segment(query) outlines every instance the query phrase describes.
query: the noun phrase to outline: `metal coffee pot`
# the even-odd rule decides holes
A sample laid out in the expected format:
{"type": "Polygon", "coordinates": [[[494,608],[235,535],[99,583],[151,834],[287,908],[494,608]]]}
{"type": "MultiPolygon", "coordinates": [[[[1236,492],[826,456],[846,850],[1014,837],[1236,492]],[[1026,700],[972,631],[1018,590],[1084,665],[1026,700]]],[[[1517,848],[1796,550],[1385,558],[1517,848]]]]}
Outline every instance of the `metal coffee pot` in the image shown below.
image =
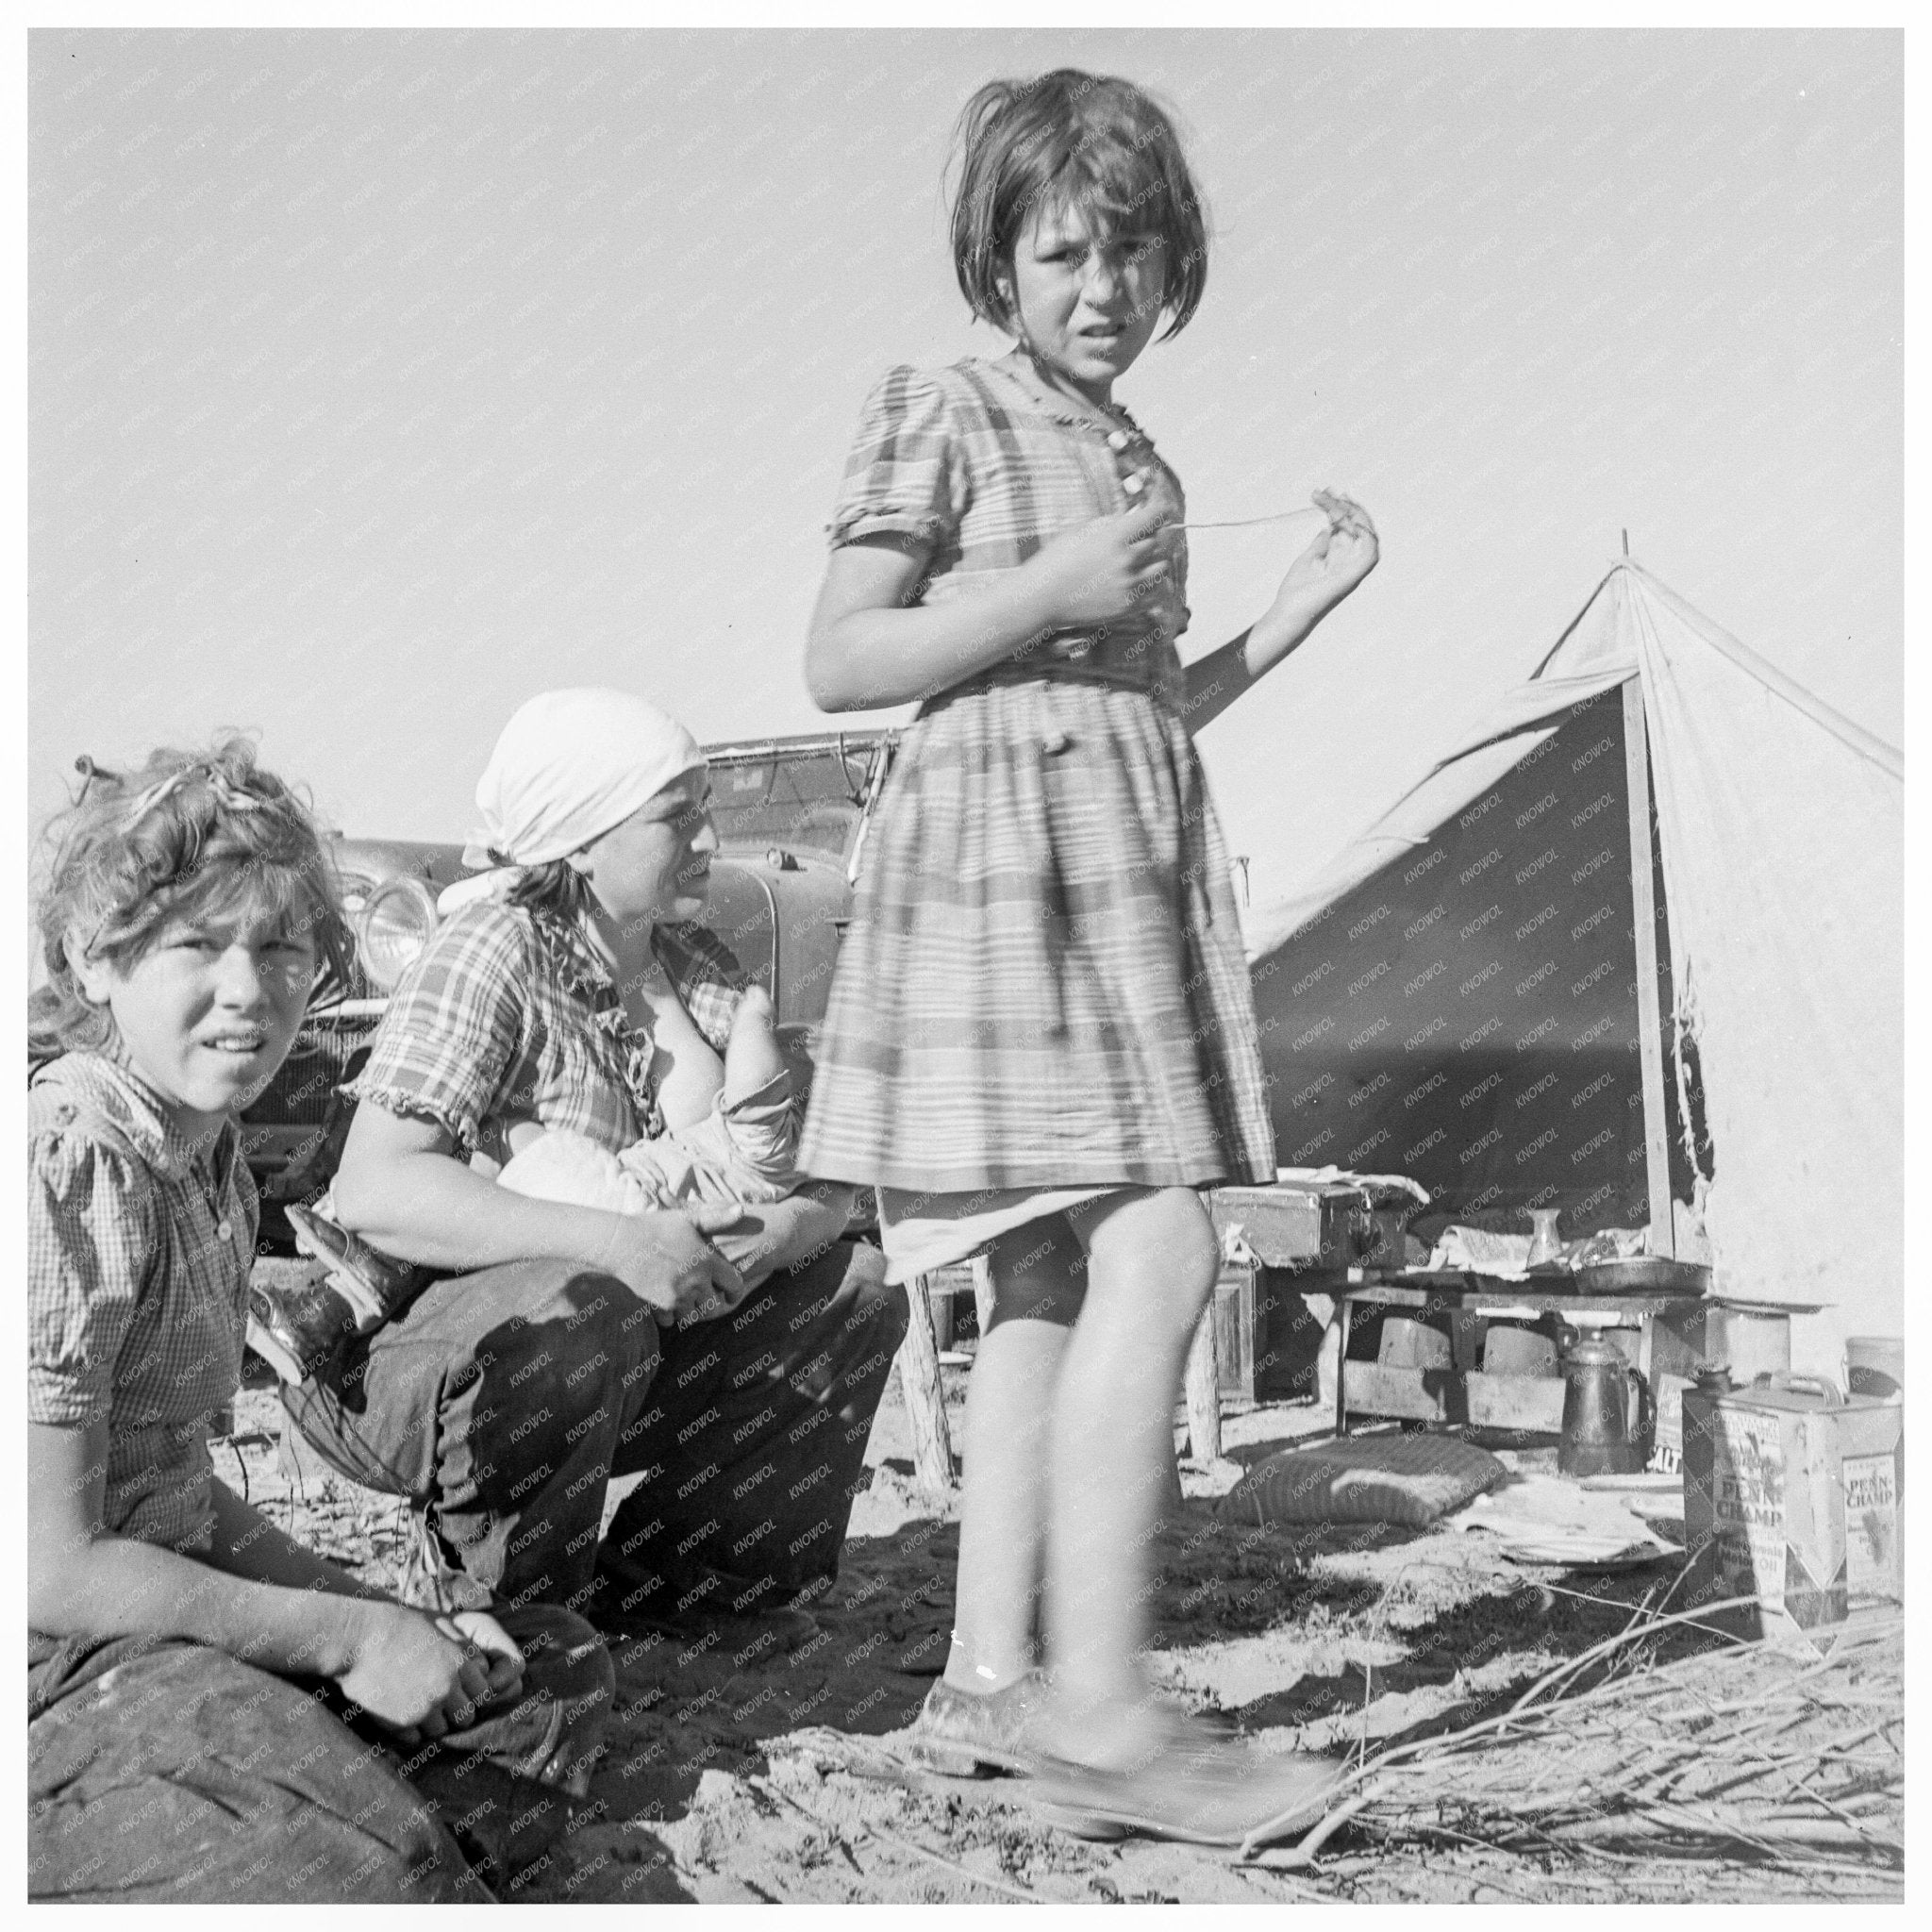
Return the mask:
{"type": "Polygon", "coordinates": [[[1646,1381],[1599,1332],[1587,1330],[1577,1333],[1559,1360],[1565,1390],[1557,1464],[1560,1473],[1579,1476],[1637,1474],[1649,1453],[1648,1435],[1654,1431],[1654,1412],[1646,1381]]]}

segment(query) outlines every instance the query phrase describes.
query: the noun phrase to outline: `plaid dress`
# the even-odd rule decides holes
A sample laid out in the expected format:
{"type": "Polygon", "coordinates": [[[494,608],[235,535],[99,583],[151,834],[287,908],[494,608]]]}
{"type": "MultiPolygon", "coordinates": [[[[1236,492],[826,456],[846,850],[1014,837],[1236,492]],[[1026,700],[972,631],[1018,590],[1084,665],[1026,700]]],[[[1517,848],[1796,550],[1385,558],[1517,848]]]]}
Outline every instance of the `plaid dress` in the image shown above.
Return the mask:
{"type": "MultiPolygon", "coordinates": [[[[446,1130],[463,1158],[479,1152],[501,1167],[511,1158],[507,1130],[523,1120],[584,1136],[613,1154],[666,1131],[650,1074],[654,1043],[626,1019],[620,989],[579,932],[554,917],[488,898],[464,908],[441,925],[402,977],[389,1000],[362,1072],[343,1091],[398,1115],[426,1118],[446,1130]]],[[[736,958],[713,934],[695,924],[654,929],[653,949],[701,1035],[722,1055],[744,982],[736,958]]]]}
{"type": "MultiPolygon", "coordinates": [[[[1029,1214],[1011,1191],[1270,1181],[1275,1166],[1249,983],[1216,814],[1178,705],[1184,678],[1172,640],[1186,624],[1184,538],[1172,531],[1170,587],[1120,624],[1059,634],[928,701],[907,734],[879,804],[824,1026],[800,1165],[824,1177],[881,1186],[888,1227],[941,1207],[972,1231],[958,1253],[1029,1214]]],[[[1124,409],[1108,426],[1051,399],[1002,365],[971,360],[939,372],[890,371],[867,403],[829,532],[834,545],[884,532],[930,546],[919,603],[973,594],[992,573],[1017,568],[1060,529],[1150,500],[1183,518],[1180,486],[1124,409]]]]}
{"type": "Polygon", "coordinates": [[[27,1415],[33,1423],[60,1426],[108,1425],[102,1524],[108,1532],[186,1552],[206,1551],[212,1532],[209,1419],[232,1401],[242,1378],[245,1294],[257,1232],[257,1196],[231,1124],[208,1143],[191,1143],[173,1124],[159,1098],[126,1064],[99,1054],[74,1051],[45,1066],[28,1090],[27,1299],[27,1415]]]}

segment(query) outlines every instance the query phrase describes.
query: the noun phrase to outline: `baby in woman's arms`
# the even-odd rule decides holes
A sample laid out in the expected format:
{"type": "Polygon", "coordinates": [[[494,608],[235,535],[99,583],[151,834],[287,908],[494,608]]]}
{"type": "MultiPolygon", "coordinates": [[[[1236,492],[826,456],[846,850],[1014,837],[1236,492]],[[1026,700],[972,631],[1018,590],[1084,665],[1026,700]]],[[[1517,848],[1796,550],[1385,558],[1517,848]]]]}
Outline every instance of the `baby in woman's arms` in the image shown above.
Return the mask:
{"type": "Polygon", "coordinates": [[[721,1074],[695,1070],[695,1080],[665,1081],[659,1094],[668,1131],[657,1140],[641,1140],[615,1155],[582,1134],[527,1126],[509,1130],[512,1157],[497,1176],[499,1184],[528,1195],[626,1214],[676,1208],[691,1202],[770,1204],[794,1191],[800,1177],[794,1165],[802,1110],[793,1098],[793,1080],[775,1029],[771,999],[756,986],[741,995],[731,1024],[721,1074]]]}

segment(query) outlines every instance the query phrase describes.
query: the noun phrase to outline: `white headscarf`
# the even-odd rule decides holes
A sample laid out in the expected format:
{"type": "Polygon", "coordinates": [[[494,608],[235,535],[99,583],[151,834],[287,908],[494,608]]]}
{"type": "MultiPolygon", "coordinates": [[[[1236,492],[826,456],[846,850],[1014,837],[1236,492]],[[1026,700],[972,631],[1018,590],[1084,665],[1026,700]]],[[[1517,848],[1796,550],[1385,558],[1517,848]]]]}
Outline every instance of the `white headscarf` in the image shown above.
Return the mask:
{"type": "Polygon", "coordinates": [[[566,857],[613,828],[676,779],[706,767],[705,756],[689,732],[658,707],[632,693],[608,688],[576,688],[541,693],[522,706],[504,727],[475,793],[482,821],[463,853],[465,866],[496,868],[482,879],[460,881],[442,896],[458,905],[508,886],[518,870],[566,857]]]}

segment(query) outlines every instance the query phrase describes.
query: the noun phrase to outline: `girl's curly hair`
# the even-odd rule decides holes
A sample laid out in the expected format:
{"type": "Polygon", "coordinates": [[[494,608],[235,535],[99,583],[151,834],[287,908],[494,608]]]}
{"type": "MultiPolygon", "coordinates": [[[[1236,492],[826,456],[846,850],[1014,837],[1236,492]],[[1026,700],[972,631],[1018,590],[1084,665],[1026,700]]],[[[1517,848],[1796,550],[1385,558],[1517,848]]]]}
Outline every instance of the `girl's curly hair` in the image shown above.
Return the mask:
{"type": "Polygon", "coordinates": [[[90,959],[105,959],[125,973],[145,956],[169,923],[180,918],[227,920],[268,918],[313,939],[322,982],[348,983],[354,953],[333,861],[311,811],[282,780],[257,765],[252,743],[229,734],[203,753],[158,748],[138,770],[115,774],[76,759],[85,781],[75,801],[49,824],[46,836],[55,848],[47,885],[37,899],[37,920],[48,979],[29,1002],[29,1058],[58,1051],[102,1046],[112,1039],[112,1016],[85,998],[68,954],[70,941],[90,959]]]}
{"type": "Polygon", "coordinates": [[[956,131],[958,175],[950,225],[958,286],[975,315],[1010,333],[1015,324],[1010,277],[1013,254],[1033,215],[1076,208],[1103,229],[1158,235],[1166,245],[1166,282],[1160,305],[1171,317],[1162,341],[1180,332],[1199,307],[1207,275],[1207,225],[1203,204],[1168,114],[1144,92],[1125,79],[1060,68],[1028,81],[995,80],[981,87],[963,108],[956,131]]]}

